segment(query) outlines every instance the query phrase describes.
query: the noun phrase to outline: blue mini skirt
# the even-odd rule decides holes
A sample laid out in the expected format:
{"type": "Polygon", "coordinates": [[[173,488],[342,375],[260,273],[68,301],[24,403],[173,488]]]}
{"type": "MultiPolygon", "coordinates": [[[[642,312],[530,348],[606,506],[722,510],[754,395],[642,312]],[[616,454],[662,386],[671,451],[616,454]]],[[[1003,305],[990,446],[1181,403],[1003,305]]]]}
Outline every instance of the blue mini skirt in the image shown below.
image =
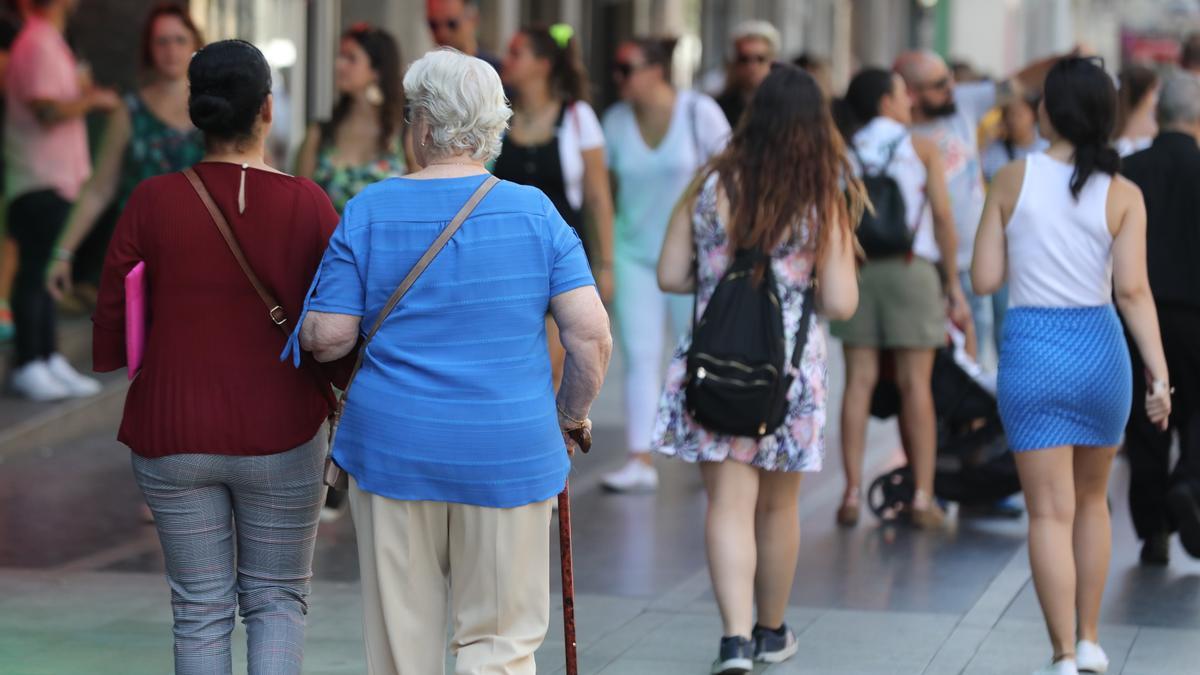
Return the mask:
{"type": "Polygon", "coordinates": [[[1017,452],[1068,445],[1111,446],[1119,444],[1131,410],[1132,378],[1130,357],[1120,321],[1112,304],[1098,307],[1066,308],[1019,307],[1008,310],[1004,322],[997,383],[999,410],[1011,449],[1017,452]]]}

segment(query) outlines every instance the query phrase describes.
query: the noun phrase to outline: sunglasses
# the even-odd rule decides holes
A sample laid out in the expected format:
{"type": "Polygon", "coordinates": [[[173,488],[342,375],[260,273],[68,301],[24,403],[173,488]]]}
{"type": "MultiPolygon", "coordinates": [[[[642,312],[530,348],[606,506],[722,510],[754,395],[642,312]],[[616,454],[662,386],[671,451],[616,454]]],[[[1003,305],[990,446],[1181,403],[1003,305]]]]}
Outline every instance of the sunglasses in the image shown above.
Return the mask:
{"type": "Polygon", "coordinates": [[[770,57],[764,54],[737,54],[735,61],[738,65],[746,65],[755,64],[760,65],[768,63],[770,61],[770,57]]]}
{"type": "Polygon", "coordinates": [[[460,25],[460,19],[449,19],[444,21],[430,20],[428,22],[428,26],[432,32],[437,32],[440,28],[444,28],[452,32],[457,31],[460,25]]]}
{"type": "Polygon", "coordinates": [[[636,64],[625,62],[619,62],[614,65],[612,69],[614,76],[624,79],[628,78],[635,72],[645,67],[645,64],[636,64]]]}

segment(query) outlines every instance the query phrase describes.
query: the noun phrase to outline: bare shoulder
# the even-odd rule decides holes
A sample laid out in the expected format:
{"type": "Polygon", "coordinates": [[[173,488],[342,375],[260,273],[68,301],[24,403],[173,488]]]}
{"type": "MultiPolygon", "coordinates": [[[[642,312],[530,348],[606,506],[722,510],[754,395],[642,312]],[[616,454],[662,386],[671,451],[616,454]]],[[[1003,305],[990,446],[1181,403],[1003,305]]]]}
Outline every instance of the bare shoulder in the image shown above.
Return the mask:
{"type": "Polygon", "coordinates": [[[1118,174],[1113,176],[1106,200],[1106,212],[1109,231],[1114,237],[1118,235],[1129,218],[1141,214],[1144,221],[1145,207],[1142,192],[1138,186],[1127,178],[1118,174]]]}
{"type": "Polygon", "coordinates": [[[994,176],[990,188],[992,193],[1010,203],[1014,202],[1019,195],[1023,184],[1026,170],[1026,163],[1024,159],[1018,159],[1003,166],[994,176]]]}
{"type": "Polygon", "coordinates": [[[1143,197],[1142,192],[1138,186],[1127,178],[1119,174],[1113,176],[1112,182],[1108,194],[1108,201],[1110,206],[1123,206],[1127,207],[1142,202],[1143,197]]]}

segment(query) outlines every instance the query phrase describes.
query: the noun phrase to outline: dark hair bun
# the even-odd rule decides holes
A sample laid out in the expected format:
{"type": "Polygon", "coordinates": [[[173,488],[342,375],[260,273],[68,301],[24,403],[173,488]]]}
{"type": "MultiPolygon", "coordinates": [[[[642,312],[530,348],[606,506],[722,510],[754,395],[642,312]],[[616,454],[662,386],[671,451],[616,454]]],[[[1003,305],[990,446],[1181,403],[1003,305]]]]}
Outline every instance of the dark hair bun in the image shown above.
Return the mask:
{"type": "Polygon", "coordinates": [[[193,56],[188,72],[190,86],[189,111],[193,124],[211,139],[228,141],[247,138],[253,134],[255,122],[271,87],[270,68],[261,52],[250,43],[239,40],[226,40],[207,45],[193,56]]]}
{"type": "Polygon", "coordinates": [[[194,126],[206,132],[216,129],[229,129],[233,120],[235,111],[231,102],[225,97],[205,93],[191,97],[189,103],[189,113],[194,126]]]}

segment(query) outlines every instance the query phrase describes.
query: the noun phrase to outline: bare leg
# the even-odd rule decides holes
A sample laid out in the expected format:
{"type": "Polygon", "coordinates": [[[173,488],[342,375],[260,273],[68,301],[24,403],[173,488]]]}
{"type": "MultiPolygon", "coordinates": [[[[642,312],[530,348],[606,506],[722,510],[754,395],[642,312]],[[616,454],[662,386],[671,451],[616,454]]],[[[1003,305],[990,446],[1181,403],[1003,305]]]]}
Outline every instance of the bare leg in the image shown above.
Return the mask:
{"type": "Polygon", "coordinates": [[[1064,446],[1016,453],[1016,461],[1029,512],[1029,550],[1034,583],[1050,636],[1055,659],[1073,657],[1076,627],[1076,572],[1072,542],[1076,506],[1073,459],[1074,452],[1071,447],[1064,446]]]}
{"type": "Polygon", "coordinates": [[[937,443],[936,434],[936,420],[932,392],[932,373],[935,353],[933,349],[895,350],[896,378],[901,400],[901,412],[910,462],[912,467],[917,495],[914,501],[914,508],[926,508],[933,493],[937,443]]]}
{"type": "Polygon", "coordinates": [[[873,348],[855,347],[846,345],[844,349],[846,373],[846,383],[841,414],[841,439],[846,485],[843,505],[853,504],[857,506],[862,483],[866,430],[869,419],[871,399],[879,376],[879,351],[873,348]]]}
{"type": "Polygon", "coordinates": [[[749,638],[753,625],[753,601],[757,560],[754,523],[759,484],[759,473],[757,469],[735,461],[717,463],[701,463],[701,471],[708,497],[706,524],[706,549],[713,588],[722,617],[724,636],[740,636],[749,638]]]}
{"type": "Polygon", "coordinates": [[[757,549],[757,565],[755,577],[755,595],[758,612],[758,624],[775,630],[782,625],[796,571],[800,540],[799,495],[803,474],[796,472],[774,472],[760,471],[755,526],[757,549]]]}
{"type": "Polygon", "coordinates": [[[1098,625],[1102,599],[1110,564],[1112,537],[1107,495],[1109,476],[1116,448],[1076,447],[1074,453],[1075,514],[1073,534],[1075,565],[1077,578],[1076,601],[1079,625],[1078,638],[1098,643],[1098,625]]]}

